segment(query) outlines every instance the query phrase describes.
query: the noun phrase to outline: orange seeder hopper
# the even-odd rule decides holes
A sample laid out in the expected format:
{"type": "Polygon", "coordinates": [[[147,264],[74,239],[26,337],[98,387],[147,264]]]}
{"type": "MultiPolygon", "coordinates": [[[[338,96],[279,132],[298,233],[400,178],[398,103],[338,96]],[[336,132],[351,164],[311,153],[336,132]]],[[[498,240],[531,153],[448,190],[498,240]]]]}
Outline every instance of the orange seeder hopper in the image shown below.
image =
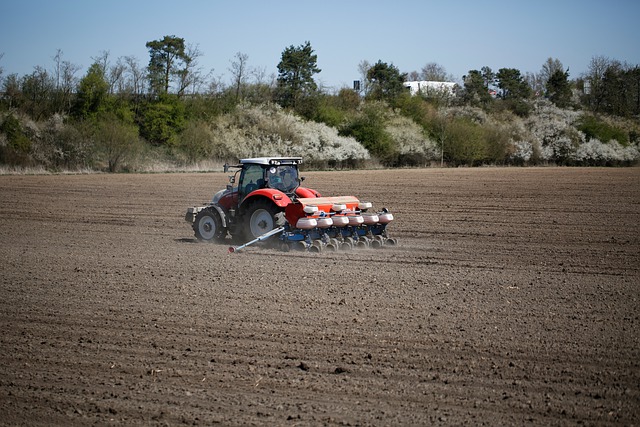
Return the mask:
{"type": "Polygon", "coordinates": [[[384,245],[395,245],[397,241],[387,236],[386,225],[394,219],[392,214],[385,209],[379,212],[368,212],[372,207],[371,202],[362,202],[354,196],[337,196],[329,197],[299,198],[285,208],[285,216],[288,224],[281,238],[285,244],[301,249],[318,250],[325,248],[332,250],[352,248],[356,246],[363,247],[380,247],[384,245]]]}

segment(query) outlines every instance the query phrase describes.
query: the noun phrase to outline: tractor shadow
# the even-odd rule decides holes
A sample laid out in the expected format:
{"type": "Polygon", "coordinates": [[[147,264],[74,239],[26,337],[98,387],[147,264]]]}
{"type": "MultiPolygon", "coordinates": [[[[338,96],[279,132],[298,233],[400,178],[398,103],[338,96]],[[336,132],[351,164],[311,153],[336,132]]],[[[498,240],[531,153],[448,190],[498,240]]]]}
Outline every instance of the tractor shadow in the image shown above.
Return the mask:
{"type": "Polygon", "coordinates": [[[195,238],[177,238],[173,240],[176,242],[193,244],[201,243],[195,238]]]}

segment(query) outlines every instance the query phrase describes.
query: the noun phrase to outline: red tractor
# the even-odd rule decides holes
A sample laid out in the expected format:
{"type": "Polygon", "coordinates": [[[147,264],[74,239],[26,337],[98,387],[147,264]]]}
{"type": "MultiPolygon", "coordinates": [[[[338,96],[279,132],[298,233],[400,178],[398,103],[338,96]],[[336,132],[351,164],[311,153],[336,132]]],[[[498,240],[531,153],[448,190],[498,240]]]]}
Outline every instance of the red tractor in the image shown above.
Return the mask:
{"type": "Polygon", "coordinates": [[[385,209],[378,213],[366,213],[371,204],[351,196],[341,197],[322,197],[317,191],[300,186],[305,177],[300,177],[298,167],[302,162],[301,157],[260,157],[240,160],[237,166],[225,165],[225,173],[231,168],[238,169],[230,178],[227,188],[216,193],[209,205],[189,208],[184,219],[191,224],[198,240],[209,242],[223,242],[228,233],[237,240],[253,242],[269,239],[279,233],[282,249],[296,248],[313,250],[351,248],[355,246],[381,246],[386,243],[395,245],[395,240],[387,237],[386,226],[394,217],[385,209]]]}

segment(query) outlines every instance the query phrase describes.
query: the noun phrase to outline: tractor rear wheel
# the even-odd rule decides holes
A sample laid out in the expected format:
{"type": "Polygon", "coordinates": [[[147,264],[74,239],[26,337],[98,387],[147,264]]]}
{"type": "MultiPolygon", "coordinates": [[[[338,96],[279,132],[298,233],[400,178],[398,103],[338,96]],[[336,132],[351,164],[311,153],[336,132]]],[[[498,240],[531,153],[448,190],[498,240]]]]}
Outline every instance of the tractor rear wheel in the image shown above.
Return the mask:
{"type": "Polygon", "coordinates": [[[206,242],[222,242],[226,235],[226,229],[222,226],[222,222],[218,213],[214,208],[208,208],[202,210],[197,214],[193,224],[195,235],[198,240],[206,242]]]}
{"type": "Polygon", "coordinates": [[[244,233],[246,241],[253,240],[274,229],[283,226],[285,222],[284,212],[273,203],[267,200],[256,200],[247,207],[243,216],[244,220],[244,233]]]}

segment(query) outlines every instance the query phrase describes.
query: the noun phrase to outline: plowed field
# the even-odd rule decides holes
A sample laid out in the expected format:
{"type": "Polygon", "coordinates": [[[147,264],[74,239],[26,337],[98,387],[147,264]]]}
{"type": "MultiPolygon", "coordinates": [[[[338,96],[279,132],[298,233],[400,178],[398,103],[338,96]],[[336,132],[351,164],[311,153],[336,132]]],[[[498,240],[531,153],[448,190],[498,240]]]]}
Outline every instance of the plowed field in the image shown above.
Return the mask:
{"type": "Polygon", "coordinates": [[[250,247],[244,252],[229,254],[225,245],[198,243],[183,217],[186,207],[204,202],[227,183],[224,173],[197,174],[0,176],[0,425],[84,425],[88,424],[157,425],[464,425],[640,425],[640,168],[482,168],[332,172],[308,172],[304,183],[326,195],[354,195],[391,210],[397,218],[388,229],[399,241],[398,247],[315,254],[250,247]]]}

